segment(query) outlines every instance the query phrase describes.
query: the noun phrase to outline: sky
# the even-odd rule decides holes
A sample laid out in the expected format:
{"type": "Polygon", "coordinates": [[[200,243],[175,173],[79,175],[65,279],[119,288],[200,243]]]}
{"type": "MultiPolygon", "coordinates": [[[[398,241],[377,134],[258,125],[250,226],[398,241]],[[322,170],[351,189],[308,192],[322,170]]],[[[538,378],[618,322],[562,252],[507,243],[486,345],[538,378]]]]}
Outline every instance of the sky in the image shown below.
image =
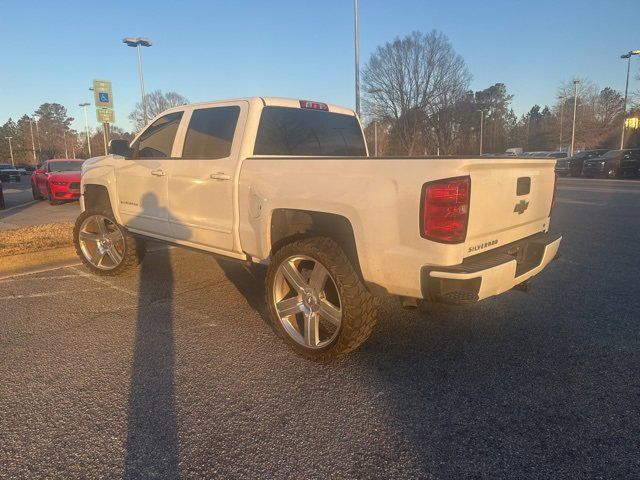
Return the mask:
{"type": "MultiPolygon", "coordinates": [[[[36,110],[43,102],[57,102],[65,105],[76,129],[83,130],[82,102],[90,102],[89,125],[97,126],[92,94],[88,89],[94,78],[112,81],[116,125],[131,131],[128,116],[140,98],[135,49],[123,45],[123,36],[147,36],[154,46],[142,49],[145,90],[176,91],[194,102],[259,95],[311,99],[354,108],[353,0],[315,0],[103,1],[64,1],[0,0],[0,124],[36,110]]],[[[496,1],[360,0],[360,63],[363,68],[376,47],[415,30],[426,32],[435,29],[443,32],[467,64],[473,78],[470,89],[479,90],[501,81],[514,96],[512,108],[521,115],[535,105],[554,104],[559,86],[575,77],[588,78],[598,86],[624,90],[626,64],[619,55],[640,47],[637,0],[566,0],[496,1]]],[[[640,55],[634,61],[630,90],[640,88],[640,82],[632,77],[640,72],[640,55]]]]}

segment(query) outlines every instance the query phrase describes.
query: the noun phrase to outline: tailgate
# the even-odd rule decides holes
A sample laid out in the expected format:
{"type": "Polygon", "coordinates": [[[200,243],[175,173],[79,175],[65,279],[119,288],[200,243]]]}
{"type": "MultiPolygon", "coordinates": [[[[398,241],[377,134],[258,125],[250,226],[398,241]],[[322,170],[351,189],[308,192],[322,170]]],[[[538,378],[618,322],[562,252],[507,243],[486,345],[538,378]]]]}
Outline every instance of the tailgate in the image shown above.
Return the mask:
{"type": "Polygon", "coordinates": [[[495,248],[548,229],[548,219],[552,204],[555,179],[555,159],[544,160],[532,159],[497,159],[493,160],[477,160],[467,165],[471,179],[471,196],[468,225],[464,256],[471,256],[495,248]]]}

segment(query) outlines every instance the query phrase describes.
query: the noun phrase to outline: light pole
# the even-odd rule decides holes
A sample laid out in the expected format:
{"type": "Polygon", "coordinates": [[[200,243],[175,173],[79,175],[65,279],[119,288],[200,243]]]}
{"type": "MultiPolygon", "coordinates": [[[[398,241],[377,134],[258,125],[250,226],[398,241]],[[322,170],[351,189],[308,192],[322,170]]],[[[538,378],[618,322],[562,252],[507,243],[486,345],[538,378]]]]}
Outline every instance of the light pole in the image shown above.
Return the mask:
{"type": "Polygon", "coordinates": [[[481,113],[480,120],[480,132],[479,151],[479,155],[482,156],[483,150],[483,128],[484,114],[484,110],[480,109],[476,110],[481,113]]]}
{"type": "Polygon", "coordinates": [[[34,120],[36,127],[36,137],[38,148],[38,155],[42,154],[41,153],[41,145],[39,133],[39,119],[37,119],[34,115],[34,120]]]}
{"type": "Polygon", "coordinates": [[[33,125],[32,118],[29,118],[30,127],[30,131],[32,144],[32,148],[33,154],[34,164],[37,164],[36,152],[35,148],[35,144],[33,130],[33,125]]]}
{"type": "Polygon", "coordinates": [[[359,78],[360,74],[359,69],[359,45],[358,22],[358,0],[354,0],[354,39],[355,61],[355,104],[356,114],[360,117],[360,85],[359,78]]]}
{"type": "Polygon", "coordinates": [[[562,151],[563,135],[563,122],[564,106],[566,99],[564,95],[558,97],[561,102],[561,106],[560,125],[560,131],[559,146],[559,150],[562,151]]]}
{"type": "Polygon", "coordinates": [[[577,100],[578,84],[581,82],[577,79],[573,81],[574,87],[574,109],[573,114],[572,135],[570,155],[572,158],[574,154],[575,136],[576,117],[577,105],[577,100]]]}
{"type": "Polygon", "coordinates": [[[88,152],[90,157],[92,156],[91,151],[90,139],[88,123],[87,111],[86,107],[90,105],[90,103],[86,102],[78,105],[83,108],[84,110],[85,128],[87,143],[88,152]]]}
{"type": "Polygon", "coordinates": [[[628,59],[625,90],[623,110],[622,129],[620,146],[620,150],[624,148],[625,128],[626,109],[627,105],[628,90],[630,67],[630,61],[632,56],[640,54],[640,50],[634,50],[627,53],[628,54],[621,55],[621,59],[628,59]]]}
{"type": "Polygon", "coordinates": [[[15,166],[13,154],[11,140],[13,138],[12,136],[8,136],[4,138],[7,139],[9,143],[12,166],[16,167],[15,166]]]}
{"type": "Polygon", "coordinates": [[[138,69],[141,91],[142,108],[143,112],[143,119],[146,126],[147,120],[147,112],[145,98],[144,83],[142,69],[141,50],[141,46],[148,47],[152,46],[152,44],[147,37],[142,37],[135,38],[130,37],[127,37],[122,40],[128,46],[137,48],[138,64],[138,69]]]}

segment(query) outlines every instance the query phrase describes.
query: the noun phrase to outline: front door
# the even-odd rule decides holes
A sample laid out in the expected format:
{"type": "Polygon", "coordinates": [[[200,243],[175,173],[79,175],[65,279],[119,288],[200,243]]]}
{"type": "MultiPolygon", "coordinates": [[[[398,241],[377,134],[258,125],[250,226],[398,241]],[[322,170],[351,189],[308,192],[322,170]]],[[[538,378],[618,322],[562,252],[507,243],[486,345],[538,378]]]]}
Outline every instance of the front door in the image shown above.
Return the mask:
{"type": "Polygon", "coordinates": [[[247,102],[217,103],[215,107],[193,109],[185,114],[189,116],[180,161],[175,159],[169,180],[169,222],[174,238],[227,251],[233,250],[233,233],[234,211],[233,205],[235,172],[240,144],[235,132],[242,132],[248,106],[247,102]]]}
{"type": "Polygon", "coordinates": [[[174,142],[183,112],[174,112],[163,116],[150,125],[133,143],[131,157],[119,163],[116,172],[116,177],[118,196],[118,207],[122,223],[133,230],[163,236],[170,237],[168,201],[168,180],[173,160],[171,160],[174,142]]]}

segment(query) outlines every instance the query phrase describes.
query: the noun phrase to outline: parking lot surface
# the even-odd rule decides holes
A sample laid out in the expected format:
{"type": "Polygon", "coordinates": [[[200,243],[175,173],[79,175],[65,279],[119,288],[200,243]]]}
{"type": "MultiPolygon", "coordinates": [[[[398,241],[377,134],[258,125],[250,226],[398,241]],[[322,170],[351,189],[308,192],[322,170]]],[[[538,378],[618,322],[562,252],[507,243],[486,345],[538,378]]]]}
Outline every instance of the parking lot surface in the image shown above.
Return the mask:
{"type": "Polygon", "coordinates": [[[6,207],[4,210],[0,210],[0,230],[5,230],[48,223],[57,223],[75,220],[79,213],[79,203],[75,201],[52,206],[47,200],[39,201],[33,200],[29,177],[22,177],[21,183],[3,183],[3,188],[6,207]]]}
{"type": "Polygon", "coordinates": [[[385,301],[375,333],[361,349],[332,364],[313,364],[295,355],[276,337],[266,320],[261,272],[244,270],[243,266],[186,250],[159,248],[149,253],[140,270],[115,278],[95,277],[78,265],[0,281],[0,478],[634,478],[640,470],[640,349],[639,308],[640,182],[572,179],[560,180],[552,229],[564,234],[560,258],[535,280],[531,293],[511,292],[467,308],[433,307],[428,313],[402,310],[396,301],[385,301]]]}

